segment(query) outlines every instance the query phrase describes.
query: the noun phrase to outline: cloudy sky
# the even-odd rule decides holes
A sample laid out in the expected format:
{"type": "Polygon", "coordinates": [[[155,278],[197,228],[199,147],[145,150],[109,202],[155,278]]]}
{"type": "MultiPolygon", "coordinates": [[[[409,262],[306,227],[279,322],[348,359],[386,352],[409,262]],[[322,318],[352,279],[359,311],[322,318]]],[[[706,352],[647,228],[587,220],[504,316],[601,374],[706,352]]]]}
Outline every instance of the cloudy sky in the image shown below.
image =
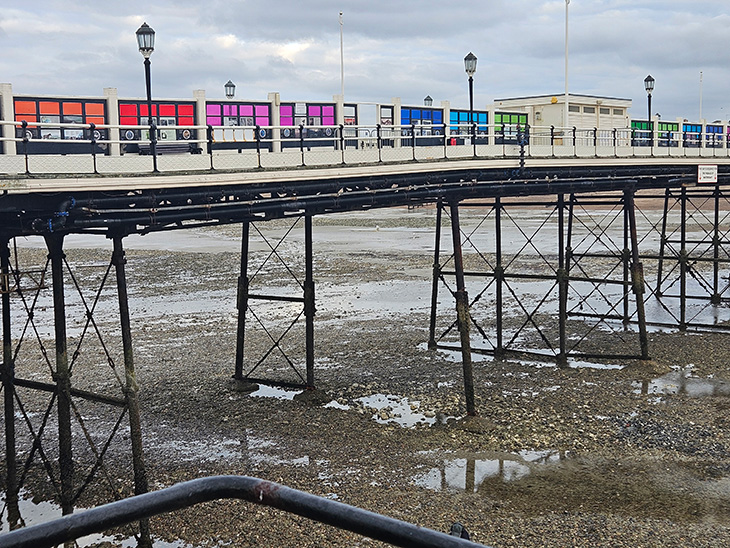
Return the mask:
{"type": "MultiPolygon", "coordinates": [[[[400,96],[405,104],[420,104],[430,94],[436,104],[447,98],[454,107],[468,107],[468,86],[462,58],[471,50],[479,59],[474,79],[475,106],[482,107],[498,98],[565,93],[565,0],[338,0],[173,0],[102,2],[95,0],[3,0],[0,12],[0,82],[11,82],[15,94],[100,96],[104,87],[116,87],[121,97],[145,97],[143,59],[137,49],[135,31],[145,21],[156,31],[156,44],[152,59],[153,97],[191,99],[193,90],[204,89],[209,98],[223,98],[223,84],[230,78],[237,86],[236,97],[263,101],[269,91],[279,91],[283,100],[329,100],[340,91],[340,10],[343,14],[345,93],[347,101],[387,102],[400,96]]],[[[680,117],[696,120],[700,113],[709,120],[730,118],[730,4],[725,0],[572,0],[569,5],[569,86],[570,92],[633,99],[632,116],[645,116],[647,99],[642,80],[650,73],[657,81],[651,108],[665,119],[680,117]]]]}

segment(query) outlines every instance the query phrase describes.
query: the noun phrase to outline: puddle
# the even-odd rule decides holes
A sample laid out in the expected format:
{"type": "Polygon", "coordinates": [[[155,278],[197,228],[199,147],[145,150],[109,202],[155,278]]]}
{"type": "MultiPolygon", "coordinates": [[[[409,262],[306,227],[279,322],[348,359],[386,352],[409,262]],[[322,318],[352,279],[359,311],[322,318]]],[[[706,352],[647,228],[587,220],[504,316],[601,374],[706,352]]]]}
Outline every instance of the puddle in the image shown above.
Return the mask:
{"type": "Polygon", "coordinates": [[[347,405],[339,403],[338,401],[334,400],[331,401],[323,407],[328,408],[332,408],[342,410],[347,410],[351,409],[351,407],[347,405]]]}
{"type": "MultiPolygon", "coordinates": [[[[332,317],[337,318],[342,315],[356,315],[358,319],[371,320],[391,317],[395,315],[405,315],[413,313],[425,315],[430,305],[430,280],[401,280],[393,279],[386,282],[360,282],[356,284],[320,284],[317,289],[318,305],[318,313],[325,317],[332,317]]],[[[335,325],[340,320],[330,320],[335,325]]]]}
{"type": "MultiPolygon", "coordinates": [[[[34,502],[26,490],[21,490],[19,494],[18,509],[20,523],[27,527],[51,521],[62,517],[62,512],[60,506],[48,501],[34,502]]],[[[74,545],[80,547],[88,547],[95,546],[105,543],[123,548],[136,548],[138,544],[136,539],[132,536],[124,539],[100,534],[92,534],[80,538],[74,545]]],[[[15,519],[9,517],[9,507],[4,500],[0,517],[0,534],[11,531],[10,519],[17,523],[15,519]]],[[[193,548],[193,546],[182,541],[168,542],[152,537],[154,548],[193,548]]],[[[82,513],[85,508],[76,508],[74,513],[82,513]]]]}
{"type": "MultiPolygon", "coordinates": [[[[439,348],[437,351],[439,355],[444,357],[449,363],[462,363],[462,358],[461,351],[456,349],[445,349],[439,348]]],[[[472,352],[472,362],[474,363],[494,361],[494,357],[490,354],[484,354],[476,352],[472,352]]],[[[417,345],[417,349],[421,351],[429,351],[428,344],[424,342],[417,345]]]]}
{"type": "Polygon", "coordinates": [[[436,461],[435,466],[412,478],[413,485],[436,491],[464,491],[504,503],[513,511],[535,516],[547,513],[575,512],[619,515],[636,518],[666,519],[681,523],[695,523],[730,524],[730,478],[705,478],[695,464],[658,462],[651,458],[626,460],[588,455],[578,456],[570,452],[546,451],[511,453],[456,454],[436,461]]]}
{"type": "MultiPolygon", "coordinates": [[[[395,423],[403,427],[413,427],[417,425],[433,425],[440,421],[445,421],[452,417],[439,416],[434,412],[426,411],[420,412],[420,402],[396,395],[375,394],[356,399],[357,406],[373,412],[372,419],[381,424],[395,423]]],[[[264,385],[260,385],[259,389],[249,394],[253,397],[263,397],[284,400],[293,400],[296,395],[302,392],[264,385]]],[[[351,406],[332,400],[323,407],[341,410],[351,410],[351,406]]]]}
{"type": "Polygon", "coordinates": [[[296,395],[301,393],[301,390],[287,390],[282,388],[260,384],[258,390],[250,393],[250,396],[255,397],[275,398],[281,400],[293,400],[296,395]]]}
{"type": "MultiPolygon", "coordinates": [[[[356,406],[370,413],[373,420],[381,424],[397,424],[402,427],[409,428],[419,425],[426,425],[431,426],[438,423],[442,424],[451,418],[431,411],[420,411],[420,401],[414,400],[399,396],[379,393],[355,399],[356,406]]],[[[325,407],[349,411],[352,407],[334,400],[325,405],[325,407]]]]}
{"type": "Polygon", "coordinates": [[[212,443],[208,440],[204,441],[184,440],[157,440],[150,437],[148,444],[153,447],[168,454],[175,455],[177,459],[183,462],[208,463],[215,463],[223,461],[229,461],[240,460],[245,447],[241,447],[241,442],[237,440],[225,439],[212,443]]]}
{"type": "Polygon", "coordinates": [[[712,378],[703,378],[692,376],[692,366],[674,370],[658,378],[651,380],[633,382],[634,393],[648,395],[685,395],[693,397],[715,396],[719,395],[726,396],[730,395],[730,383],[724,380],[712,378]]]}
{"type": "MultiPolygon", "coordinates": [[[[621,369],[625,366],[621,364],[611,364],[585,361],[569,358],[567,362],[568,367],[579,369],[585,368],[609,370],[616,370],[621,369]]],[[[557,367],[556,362],[552,361],[517,360],[511,360],[524,365],[533,366],[537,368],[552,367],[557,367]]]]}
{"type": "Polygon", "coordinates": [[[495,477],[505,482],[515,481],[530,474],[533,467],[543,465],[570,457],[567,453],[560,453],[556,451],[526,451],[518,453],[497,453],[481,455],[482,458],[456,458],[443,461],[442,466],[435,468],[420,476],[414,477],[414,483],[418,486],[437,491],[448,490],[464,490],[475,493],[486,478],[495,477]]]}
{"type": "MultiPolygon", "coordinates": [[[[568,367],[575,368],[588,368],[609,370],[614,369],[620,369],[625,367],[621,364],[591,362],[569,358],[568,361],[568,367]]],[[[556,361],[551,361],[546,357],[545,361],[509,359],[510,361],[537,368],[552,367],[557,367],[556,361]]],[[[439,349],[436,351],[448,361],[454,363],[461,363],[462,359],[461,350],[439,349]]],[[[472,363],[493,361],[494,357],[490,354],[483,354],[472,351],[472,363]]],[[[428,350],[427,343],[421,343],[416,347],[423,352],[428,350]]],[[[543,349],[547,356],[549,350],[543,349]]],[[[542,349],[536,349],[537,353],[542,349]]]]}
{"type": "Polygon", "coordinates": [[[248,430],[238,439],[223,437],[209,437],[205,440],[195,440],[175,438],[171,438],[169,432],[164,437],[148,433],[146,442],[149,449],[159,455],[169,455],[177,461],[196,464],[202,467],[208,464],[226,464],[236,467],[240,466],[242,462],[247,462],[254,470],[257,466],[267,465],[308,466],[311,460],[307,455],[292,457],[287,449],[275,440],[258,436],[252,430],[248,430]]]}
{"type": "Polygon", "coordinates": [[[394,423],[404,427],[412,427],[419,424],[432,425],[436,424],[440,420],[445,421],[447,417],[437,417],[437,414],[431,411],[420,412],[420,402],[416,400],[410,401],[406,398],[401,396],[381,394],[380,393],[356,399],[356,401],[364,406],[365,409],[370,409],[375,411],[372,417],[376,422],[383,424],[394,423]]]}

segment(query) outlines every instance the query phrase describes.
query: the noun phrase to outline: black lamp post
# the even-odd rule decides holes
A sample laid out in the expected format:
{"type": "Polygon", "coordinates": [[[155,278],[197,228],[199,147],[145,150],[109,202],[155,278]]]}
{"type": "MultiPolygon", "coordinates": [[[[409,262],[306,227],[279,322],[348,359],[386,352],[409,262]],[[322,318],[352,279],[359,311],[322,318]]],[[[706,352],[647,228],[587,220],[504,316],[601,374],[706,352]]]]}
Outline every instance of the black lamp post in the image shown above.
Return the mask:
{"type": "Polygon", "coordinates": [[[653,132],[651,116],[651,105],[652,93],[654,88],[655,80],[650,74],[645,78],[644,82],[648,100],[648,108],[647,112],[648,116],[648,123],[650,139],[653,141],[653,132]]]}
{"type": "Polygon", "coordinates": [[[137,40],[139,49],[144,58],[146,87],[148,110],[148,120],[150,128],[150,135],[151,153],[153,160],[153,171],[157,173],[156,145],[157,141],[156,126],[152,111],[150,68],[150,57],[154,49],[155,31],[145,23],[136,31],[137,40]]]}
{"type": "Polygon", "coordinates": [[[236,86],[231,80],[227,80],[229,81],[224,85],[225,93],[225,94],[228,99],[232,99],[235,94],[235,90],[236,86]]]}
{"type": "Polygon", "coordinates": [[[472,139],[475,139],[475,128],[473,122],[473,75],[476,73],[477,57],[471,52],[464,58],[465,70],[469,78],[469,105],[470,103],[469,112],[469,120],[472,130],[472,139]]]}

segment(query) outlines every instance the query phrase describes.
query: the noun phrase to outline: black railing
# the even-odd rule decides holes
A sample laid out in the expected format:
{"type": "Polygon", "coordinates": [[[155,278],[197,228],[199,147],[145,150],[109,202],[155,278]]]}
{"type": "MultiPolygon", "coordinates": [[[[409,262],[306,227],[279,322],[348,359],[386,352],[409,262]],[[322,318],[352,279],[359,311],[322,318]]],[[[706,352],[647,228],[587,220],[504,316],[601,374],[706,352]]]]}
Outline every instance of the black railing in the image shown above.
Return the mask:
{"type": "MultiPolygon", "coordinates": [[[[157,169],[157,156],[179,155],[161,160],[160,171],[195,171],[223,169],[276,169],[297,166],[322,167],[337,165],[430,160],[459,160],[469,158],[512,158],[523,162],[524,158],[585,157],[612,156],[617,158],[678,155],[730,157],[730,147],[716,150],[725,141],[714,136],[708,141],[701,132],[690,142],[686,133],[660,132],[648,140],[647,132],[629,128],[602,130],[596,127],[588,128],[520,125],[478,126],[471,124],[463,127],[443,124],[392,126],[298,126],[294,127],[272,126],[186,126],[182,139],[160,141],[153,133],[147,141],[134,132],[140,126],[84,126],[85,139],[40,140],[26,121],[12,123],[17,136],[1,140],[16,143],[16,155],[24,159],[24,164],[9,159],[14,155],[0,154],[0,171],[7,164],[7,174],[117,174],[146,172],[150,166],[134,156],[151,154],[154,143],[153,172],[157,169]],[[114,141],[110,136],[113,127],[133,136],[114,141]],[[180,153],[205,154],[207,159],[181,158],[180,153]],[[229,153],[237,149],[251,151],[234,159],[229,153]],[[296,165],[290,158],[292,151],[299,157],[296,165]],[[224,134],[233,129],[233,141],[224,134]],[[694,147],[698,147],[699,153],[687,154],[694,147]],[[122,163],[113,156],[128,157],[122,163]]],[[[169,130],[179,126],[165,126],[169,130]]]]}
{"type": "Polygon", "coordinates": [[[13,531],[0,535],[0,548],[40,548],[51,547],[95,533],[101,532],[160,514],[177,510],[218,499],[238,499],[279,509],[326,524],[400,547],[474,548],[483,546],[461,538],[418,526],[257,478],[242,476],[215,476],[181,483],[168,488],[118,501],[48,522],[13,531]]]}

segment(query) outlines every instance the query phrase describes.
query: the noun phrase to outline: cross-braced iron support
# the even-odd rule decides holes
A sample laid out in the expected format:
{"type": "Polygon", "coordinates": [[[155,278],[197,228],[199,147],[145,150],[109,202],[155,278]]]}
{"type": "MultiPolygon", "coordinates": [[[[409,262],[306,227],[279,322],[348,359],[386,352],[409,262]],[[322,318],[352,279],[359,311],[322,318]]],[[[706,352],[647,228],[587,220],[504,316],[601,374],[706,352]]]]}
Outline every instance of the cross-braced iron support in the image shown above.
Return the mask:
{"type": "MultiPolygon", "coordinates": [[[[33,279],[34,270],[21,273],[18,266],[11,263],[10,239],[3,240],[0,249],[0,291],[2,299],[3,366],[1,371],[4,396],[5,441],[6,449],[6,506],[11,530],[22,524],[18,503],[20,488],[24,485],[35,459],[40,458],[64,515],[72,514],[86,488],[102,474],[110,481],[110,475],[105,463],[107,452],[120,429],[125,413],[129,420],[135,495],[148,492],[142,445],[142,431],[137,393],[138,389],[134,365],[122,233],[111,235],[115,247],[92,303],[84,297],[78,276],[71,270],[63,251],[64,235],[51,233],[45,237],[48,259],[39,279],[33,279]],[[125,398],[80,389],[72,381],[74,366],[82,355],[82,344],[88,331],[94,331],[100,346],[125,398]],[[116,268],[117,291],[124,362],[124,378],[117,376],[114,359],[101,335],[94,313],[112,266],[116,268]],[[55,361],[48,358],[43,337],[37,328],[36,306],[45,284],[45,274],[49,264],[51,268],[55,361]],[[16,364],[27,363],[36,366],[37,357],[17,355],[29,331],[35,333],[52,382],[44,382],[31,378],[16,377],[16,364]],[[119,409],[119,416],[110,432],[96,431],[88,426],[81,400],[119,409]],[[17,387],[52,395],[39,424],[33,424],[28,406],[17,387]],[[79,304],[85,309],[84,326],[74,343],[73,353],[68,350],[67,333],[67,309],[79,304]],[[26,424],[32,445],[21,471],[17,461],[17,424],[26,424]],[[14,340],[11,321],[11,296],[16,296],[25,309],[27,319],[14,340]],[[66,284],[69,280],[78,292],[77,304],[67,302],[66,284]],[[57,424],[57,439],[47,431],[54,420],[57,424]],[[83,439],[89,444],[87,450],[74,444],[83,439]],[[45,438],[58,445],[56,450],[44,444],[45,438]],[[25,278],[31,280],[31,287],[20,282],[25,278]],[[70,278],[64,279],[67,268],[70,278]],[[34,293],[30,300],[27,292],[34,293]]],[[[147,521],[140,523],[138,547],[152,546],[147,521]]],[[[115,499],[123,496],[116,482],[110,482],[110,488],[115,499]]]]}
{"type": "MultiPolygon", "coordinates": [[[[270,252],[264,264],[274,257],[284,264],[286,271],[296,282],[302,292],[301,297],[251,293],[251,281],[259,272],[249,273],[251,227],[253,223],[243,222],[240,267],[237,288],[237,307],[238,311],[236,353],[233,379],[255,383],[284,385],[304,388],[310,390],[315,389],[314,365],[314,319],[316,310],[315,301],[315,285],[313,273],[313,257],[312,214],[302,215],[304,227],[304,279],[300,282],[290,268],[284,262],[277,249],[285,237],[276,245],[272,244],[259,232],[269,248],[270,252]],[[277,338],[265,327],[261,317],[253,313],[250,305],[251,301],[288,302],[301,303],[302,307],[291,323],[277,338]],[[247,318],[249,312],[262,327],[271,343],[268,349],[254,365],[245,371],[245,353],[247,318]],[[305,330],[304,338],[305,342],[305,373],[301,374],[284,350],[281,343],[301,316],[304,316],[305,330]],[[277,350],[301,382],[291,382],[284,380],[254,377],[253,373],[277,350]]],[[[298,224],[298,217],[286,235],[298,224]]]]}
{"type": "MultiPolygon", "coordinates": [[[[500,196],[486,202],[460,204],[471,209],[488,208],[487,214],[472,232],[466,234],[459,219],[458,203],[452,202],[448,210],[438,205],[429,341],[429,348],[455,349],[446,337],[458,326],[459,348],[466,357],[465,373],[471,379],[471,353],[476,352],[503,357],[509,353],[555,360],[558,365],[567,367],[569,358],[586,359],[649,358],[644,305],[644,279],[634,202],[634,190],[607,197],[593,196],[584,203],[572,193],[568,201],[565,194],[539,199],[505,202],[500,196]],[[449,289],[456,302],[457,317],[439,338],[436,334],[438,283],[447,284],[447,275],[455,275],[456,289],[449,289]],[[617,318],[638,325],[638,347],[636,353],[614,353],[619,347],[605,337],[611,336],[630,347],[626,335],[613,329],[600,331],[597,327],[617,318]],[[442,210],[450,212],[454,254],[442,264],[440,234],[442,210]],[[465,254],[462,248],[467,242],[470,247],[469,264],[483,263],[487,270],[464,269],[465,254]],[[475,285],[484,280],[471,299],[464,281],[468,277],[475,285]],[[524,220],[519,208],[532,208],[541,213],[524,220]],[[490,347],[471,340],[469,328],[473,328],[490,347]],[[483,240],[494,245],[492,253],[478,247],[483,240]],[[448,272],[443,266],[452,261],[455,271],[448,272]],[[486,221],[489,217],[493,217],[493,234],[486,221]],[[623,306],[624,311],[619,317],[613,311],[623,306]],[[581,318],[590,320],[590,324],[575,321],[581,318]],[[555,241],[553,249],[545,238],[555,241]],[[576,204],[585,206],[579,213],[576,204]],[[505,218],[509,225],[505,233],[505,218]],[[614,218],[624,222],[614,223],[614,218]]],[[[467,399],[474,386],[466,385],[467,399]]]]}
{"type": "Polygon", "coordinates": [[[678,301],[679,311],[676,316],[672,314],[672,318],[681,330],[693,328],[706,329],[720,329],[724,327],[716,320],[705,321],[707,307],[714,307],[728,301],[727,292],[730,286],[727,276],[723,277],[723,270],[730,262],[727,222],[730,215],[728,206],[730,199],[719,184],[711,189],[698,186],[693,188],[666,189],[664,193],[663,219],[660,231],[660,243],[658,256],[651,258],[657,260],[656,285],[652,293],[658,299],[678,301]],[[712,263],[709,273],[707,263],[712,263]]]}

